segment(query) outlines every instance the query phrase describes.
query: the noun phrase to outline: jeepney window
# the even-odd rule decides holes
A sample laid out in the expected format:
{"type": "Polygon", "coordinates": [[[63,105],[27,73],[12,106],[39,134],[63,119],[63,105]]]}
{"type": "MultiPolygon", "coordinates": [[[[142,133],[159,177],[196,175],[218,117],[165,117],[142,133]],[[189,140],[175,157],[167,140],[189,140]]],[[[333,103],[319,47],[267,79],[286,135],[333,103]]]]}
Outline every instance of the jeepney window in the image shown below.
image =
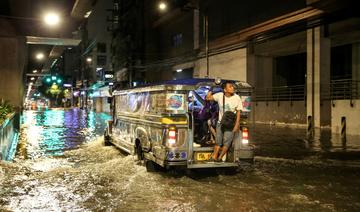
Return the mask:
{"type": "Polygon", "coordinates": [[[115,96],[114,100],[115,98],[115,114],[118,114],[120,111],[121,101],[120,103],[121,96],[115,96]]]}
{"type": "Polygon", "coordinates": [[[116,113],[119,114],[123,113],[132,115],[149,113],[154,114],[166,114],[170,113],[175,114],[183,114],[187,112],[187,96],[186,92],[174,91],[155,91],[153,92],[129,93],[120,95],[115,97],[116,101],[116,113]]]}
{"type": "Polygon", "coordinates": [[[128,106],[128,111],[126,112],[130,112],[135,113],[139,112],[140,108],[141,108],[142,98],[141,94],[137,93],[131,93],[127,96],[128,106]]]}
{"type": "Polygon", "coordinates": [[[152,94],[151,92],[151,96],[150,111],[153,113],[159,113],[157,114],[165,113],[166,111],[166,106],[165,102],[166,98],[166,94],[164,93],[157,92],[153,92],[152,94]]]}
{"type": "Polygon", "coordinates": [[[149,93],[147,92],[143,92],[141,93],[132,93],[120,95],[116,97],[117,104],[116,105],[116,113],[120,113],[142,114],[150,111],[149,105],[150,103],[149,97],[149,93]]]}
{"type": "Polygon", "coordinates": [[[149,92],[145,92],[147,93],[143,93],[143,106],[144,112],[148,112],[146,113],[150,112],[150,107],[151,101],[149,92]]]}

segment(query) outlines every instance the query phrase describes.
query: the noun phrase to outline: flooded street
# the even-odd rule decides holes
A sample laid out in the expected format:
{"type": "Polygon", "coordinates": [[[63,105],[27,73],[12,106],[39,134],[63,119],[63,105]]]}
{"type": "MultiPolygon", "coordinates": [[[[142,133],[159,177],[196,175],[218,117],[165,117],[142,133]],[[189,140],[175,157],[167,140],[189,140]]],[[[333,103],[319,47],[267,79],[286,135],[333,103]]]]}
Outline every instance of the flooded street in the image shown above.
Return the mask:
{"type": "MultiPolygon", "coordinates": [[[[104,146],[101,136],[106,122],[110,117],[104,114],[88,113],[81,110],[51,110],[47,111],[26,111],[23,115],[23,126],[17,155],[13,163],[0,162],[0,211],[280,211],[360,211],[360,169],[356,168],[318,166],[314,164],[300,165],[285,162],[257,161],[253,168],[241,170],[235,174],[220,170],[214,171],[204,170],[189,174],[182,172],[173,173],[168,172],[148,173],[144,166],[138,165],[132,156],[123,155],[119,150],[111,146],[104,146]]],[[[262,133],[263,142],[258,144],[262,147],[257,153],[263,156],[273,156],[280,153],[274,146],[281,144],[284,140],[266,145],[267,133],[262,133]]]]}
{"type": "Polygon", "coordinates": [[[346,140],[342,140],[340,135],[331,134],[331,130],[327,128],[321,129],[316,129],[314,137],[308,139],[306,129],[298,127],[281,126],[277,126],[262,124],[258,124],[252,127],[252,138],[256,146],[255,155],[259,156],[281,158],[294,159],[303,160],[301,159],[320,160],[339,160],[343,161],[358,160],[360,159],[360,136],[347,135],[346,140]]]}

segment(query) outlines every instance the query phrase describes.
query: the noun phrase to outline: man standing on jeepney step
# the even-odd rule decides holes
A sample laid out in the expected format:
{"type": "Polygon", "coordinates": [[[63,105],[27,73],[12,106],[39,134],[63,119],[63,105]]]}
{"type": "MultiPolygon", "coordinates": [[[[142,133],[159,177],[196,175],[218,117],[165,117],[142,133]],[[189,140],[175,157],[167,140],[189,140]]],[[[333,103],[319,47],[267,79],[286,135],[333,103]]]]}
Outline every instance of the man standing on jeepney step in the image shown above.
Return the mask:
{"type": "Polygon", "coordinates": [[[243,110],[242,103],[241,99],[239,95],[235,94],[235,89],[233,83],[229,81],[222,84],[222,88],[224,92],[220,92],[213,95],[211,89],[208,93],[205,100],[213,100],[219,103],[219,115],[218,122],[216,128],[216,142],[212,156],[211,160],[216,161],[221,161],[222,157],[226,154],[228,150],[231,146],[233,138],[235,133],[239,132],[240,126],[240,111],[243,110]],[[232,129],[224,129],[224,126],[222,126],[222,122],[224,124],[225,123],[221,121],[224,115],[228,115],[233,116],[234,120],[233,127],[232,129]],[[222,146],[222,150],[219,156],[220,149],[222,146]],[[235,114],[231,114],[231,112],[235,114]]]}

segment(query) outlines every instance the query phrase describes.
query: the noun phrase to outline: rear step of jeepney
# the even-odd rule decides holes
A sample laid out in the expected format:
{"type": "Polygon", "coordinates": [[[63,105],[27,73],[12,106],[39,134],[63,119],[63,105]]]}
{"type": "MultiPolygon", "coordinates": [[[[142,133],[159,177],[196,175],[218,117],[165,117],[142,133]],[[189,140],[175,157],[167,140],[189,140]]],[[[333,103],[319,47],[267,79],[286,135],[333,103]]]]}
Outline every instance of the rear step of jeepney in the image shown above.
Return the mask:
{"type": "Polygon", "coordinates": [[[236,163],[228,162],[223,161],[219,162],[210,161],[211,156],[213,152],[213,147],[194,147],[193,150],[193,159],[187,164],[187,168],[191,168],[189,169],[196,168],[205,168],[224,167],[236,167],[237,165],[236,163]]]}

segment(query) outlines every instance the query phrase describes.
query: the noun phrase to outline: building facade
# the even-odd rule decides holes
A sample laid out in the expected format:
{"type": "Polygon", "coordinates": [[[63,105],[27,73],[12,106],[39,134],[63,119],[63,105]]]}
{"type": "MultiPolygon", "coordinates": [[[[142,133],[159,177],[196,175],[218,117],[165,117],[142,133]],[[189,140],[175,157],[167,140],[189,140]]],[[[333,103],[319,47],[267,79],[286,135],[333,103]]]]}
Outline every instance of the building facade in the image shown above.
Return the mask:
{"type": "MultiPolygon", "coordinates": [[[[145,41],[141,48],[128,50],[138,58],[129,57],[134,71],[126,72],[127,68],[120,69],[128,74],[128,81],[140,80],[137,84],[182,78],[201,77],[232,79],[246,81],[254,86],[253,121],[267,123],[281,123],[320,127],[329,126],[336,133],[340,132],[341,120],[345,117],[348,122],[348,133],[354,134],[359,126],[351,117],[358,117],[360,111],[357,105],[359,89],[358,67],[359,61],[358,47],[359,39],[359,19],[351,5],[352,1],[305,0],[287,1],[280,0],[272,1],[255,0],[246,2],[229,0],[220,2],[216,1],[167,1],[168,5],[167,10],[161,12],[157,8],[158,1],[142,1],[143,16],[139,16],[145,29],[137,31],[145,41]]],[[[123,6],[124,11],[118,13],[121,21],[132,25],[139,20],[131,17],[127,22],[129,7],[141,12],[135,5],[125,5],[120,3],[117,5],[119,12],[123,6]]],[[[118,26],[122,30],[122,37],[115,38],[116,42],[123,42],[131,47],[134,36],[125,28],[118,26]]],[[[120,55],[113,51],[113,58],[118,62],[129,54],[120,55]]]]}

